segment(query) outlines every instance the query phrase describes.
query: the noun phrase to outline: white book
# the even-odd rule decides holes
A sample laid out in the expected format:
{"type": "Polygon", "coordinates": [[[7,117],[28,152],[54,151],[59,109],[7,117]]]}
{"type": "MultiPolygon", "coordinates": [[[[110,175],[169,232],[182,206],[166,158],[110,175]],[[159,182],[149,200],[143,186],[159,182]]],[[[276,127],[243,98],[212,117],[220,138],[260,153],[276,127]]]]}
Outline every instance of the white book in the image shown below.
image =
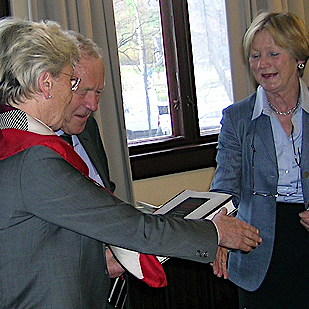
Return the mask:
{"type": "Polygon", "coordinates": [[[185,190],[180,193],[164,204],[157,210],[152,213],[155,214],[162,214],[169,215],[186,219],[212,219],[216,213],[220,211],[222,207],[227,208],[228,214],[233,213],[236,209],[232,202],[232,196],[229,194],[214,192],[200,192],[189,190],[185,190]]]}
{"type": "MultiPolygon", "coordinates": [[[[237,211],[232,201],[232,195],[223,193],[213,192],[200,192],[189,190],[185,190],[167,202],[163,205],[159,209],[154,211],[153,214],[160,214],[169,215],[174,217],[178,217],[186,219],[207,219],[211,220],[223,207],[227,208],[227,214],[230,215],[237,211]]],[[[169,259],[167,257],[157,256],[157,259],[162,263],[169,259]]]]}

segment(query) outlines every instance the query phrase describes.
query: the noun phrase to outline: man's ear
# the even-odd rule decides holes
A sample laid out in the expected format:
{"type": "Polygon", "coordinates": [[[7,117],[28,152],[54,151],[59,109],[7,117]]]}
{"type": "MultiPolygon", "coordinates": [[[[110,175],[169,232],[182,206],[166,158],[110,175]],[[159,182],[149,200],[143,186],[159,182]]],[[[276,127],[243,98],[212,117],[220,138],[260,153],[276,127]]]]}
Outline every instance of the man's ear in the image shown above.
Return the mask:
{"type": "Polygon", "coordinates": [[[51,98],[51,91],[53,83],[53,79],[51,73],[47,71],[44,71],[39,78],[38,83],[39,88],[40,90],[43,94],[46,100],[51,98]]]}

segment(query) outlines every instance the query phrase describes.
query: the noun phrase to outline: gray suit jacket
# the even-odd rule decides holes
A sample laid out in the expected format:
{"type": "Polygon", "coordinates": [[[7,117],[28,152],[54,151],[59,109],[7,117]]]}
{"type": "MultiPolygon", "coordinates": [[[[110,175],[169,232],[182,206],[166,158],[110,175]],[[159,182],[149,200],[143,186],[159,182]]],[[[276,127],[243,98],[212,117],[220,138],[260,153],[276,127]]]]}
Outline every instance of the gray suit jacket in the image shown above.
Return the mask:
{"type": "Polygon", "coordinates": [[[100,135],[97,123],[94,117],[90,116],[86,124],[85,128],[83,132],[77,135],[77,136],[88,155],[91,161],[95,167],[101,178],[105,186],[109,191],[114,192],[115,190],[115,183],[111,181],[109,171],[108,164],[108,160],[104,148],[100,135]]]}
{"type": "MultiPolygon", "coordinates": [[[[106,307],[106,300],[108,293],[105,259],[102,244],[106,243],[149,254],[182,258],[207,263],[214,260],[217,247],[217,236],[216,229],[212,222],[202,220],[198,221],[184,220],[144,214],[113,196],[106,190],[99,187],[85,177],[51,149],[43,146],[34,146],[0,161],[0,308],[18,308],[100,309],[106,307]]],[[[60,137],[58,141],[67,147],[60,137]]]]}
{"type": "MultiPolygon", "coordinates": [[[[263,241],[259,247],[248,254],[244,254],[239,251],[230,253],[229,264],[229,278],[239,286],[250,291],[256,290],[262,282],[266,274],[272,254],[274,240],[276,213],[276,198],[253,195],[253,176],[255,180],[255,189],[259,191],[277,193],[278,171],[276,154],[271,125],[270,118],[263,114],[251,121],[256,95],[255,93],[244,100],[234,104],[223,111],[222,128],[219,137],[216,172],[211,187],[212,191],[226,192],[234,195],[234,201],[238,206],[238,218],[258,228],[263,241]],[[253,149],[255,149],[254,170],[251,168],[252,162],[253,149]]],[[[301,178],[305,203],[308,204],[309,198],[309,128],[308,124],[309,116],[303,109],[303,135],[301,155],[301,178]]]]}

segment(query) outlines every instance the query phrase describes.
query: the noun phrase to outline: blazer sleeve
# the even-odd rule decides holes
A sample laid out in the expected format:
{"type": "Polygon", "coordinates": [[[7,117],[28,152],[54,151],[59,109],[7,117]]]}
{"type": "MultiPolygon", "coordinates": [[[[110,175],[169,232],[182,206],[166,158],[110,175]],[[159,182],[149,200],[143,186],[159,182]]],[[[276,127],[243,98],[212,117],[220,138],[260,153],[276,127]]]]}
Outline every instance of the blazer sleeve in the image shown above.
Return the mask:
{"type": "Polygon", "coordinates": [[[44,221],[109,244],[149,254],[177,257],[207,263],[214,260],[217,249],[217,242],[218,238],[215,226],[210,220],[185,220],[155,215],[146,215],[137,210],[132,206],[118,199],[103,188],[99,187],[85,177],[53,151],[43,146],[35,146],[17,155],[22,157],[20,162],[16,163],[20,167],[20,173],[16,178],[16,200],[23,200],[23,209],[14,209],[14,220],[28,220],[34,215],[44,221]]]}
{"type": "Polygon", "coordinates": [[[238,204],[240,198],[240,194],[242,167],[242,144],[235,127],[236,120],[231,117],[230,109],[229,108],[223,111],[223,117],[220,124],[222,125],[218,141],[218,151],[216,159],[217,163],[217,167],[215,173],[211,186],[211,191],[224,192],[233,195],[235,204],[238,204]]]}

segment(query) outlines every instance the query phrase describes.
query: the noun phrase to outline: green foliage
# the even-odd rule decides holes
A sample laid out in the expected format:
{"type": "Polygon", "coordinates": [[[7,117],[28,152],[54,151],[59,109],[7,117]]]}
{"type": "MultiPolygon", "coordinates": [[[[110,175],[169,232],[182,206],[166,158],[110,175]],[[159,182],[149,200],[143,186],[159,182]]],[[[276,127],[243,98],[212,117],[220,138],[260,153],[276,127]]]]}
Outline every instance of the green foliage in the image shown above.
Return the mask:
{"type": "Polygon", "coordinates": [[[141,54],[144,50],[146,57],[145,61],[149,64],[152,64],[156,62],[155,53],[156,49],[155,42],[156,39],[161,39],[161,33],[160,14],[158,4],[152,5],[146,1],[138,0],[115,0],[114,5],[116,24],[118,48],[119,56],[121,65],[133,65],[140,66],[141,54]]]}

